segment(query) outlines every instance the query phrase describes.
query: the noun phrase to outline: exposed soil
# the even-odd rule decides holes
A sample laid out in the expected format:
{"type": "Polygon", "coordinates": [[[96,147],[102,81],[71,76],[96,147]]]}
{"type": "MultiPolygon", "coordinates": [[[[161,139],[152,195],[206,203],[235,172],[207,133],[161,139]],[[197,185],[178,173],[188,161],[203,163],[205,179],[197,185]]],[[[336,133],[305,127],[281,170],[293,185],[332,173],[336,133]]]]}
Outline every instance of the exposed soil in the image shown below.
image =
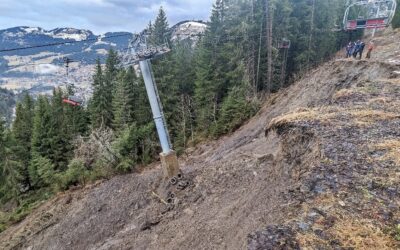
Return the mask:
{"type": "Polygon", "coordinates": [[[162,171],[157,164],[146,172],[121,176],[81,189],[61,194],[43,205],[23,221],[0,234],[0,249],[285,249],[394,249],[400,247],[395,239],[397,233],[395,229],[400,222],[400,145],[400,109],[400,68],[398,62],[400,51],[394,51],[393,41],[399,41],[400,33],[393,32],[378,39],[382,46],[375,53],[375,61],[337,60],[324,64],[297,83],[270,98],[258,114],[234,134],[200,146],[180,160],[185,177],[191,182],[183,191],[168,187],[176,195],[173,204],[165,204],[158,197],[162,171]]]}

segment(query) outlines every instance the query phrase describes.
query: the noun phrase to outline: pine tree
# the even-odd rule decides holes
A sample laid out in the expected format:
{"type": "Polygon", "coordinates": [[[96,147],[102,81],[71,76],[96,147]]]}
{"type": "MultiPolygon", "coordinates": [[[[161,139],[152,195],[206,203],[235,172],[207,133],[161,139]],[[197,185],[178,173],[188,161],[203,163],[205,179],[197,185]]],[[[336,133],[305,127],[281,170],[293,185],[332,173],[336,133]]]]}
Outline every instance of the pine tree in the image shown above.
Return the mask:
{"type": "Polygon", "coordinates": [[[51,116],[50,105],[48,99],[44,96],[39,96],[36,104],[33,121],[32,140],[32,152],[38,154],[42,156],[48,156],[51,150],[51,138],[49,138],[49,134],[51,121],[51,116]]]}
{"type": "Polygon", "coordinates": [[[138,85],[138,81],[135,73],[133,68],[131,67],[126,71],[122,71],[120,72],[116,82],[116,89],[114,93],[113,103],[114,113],[114,118],[113,125],[116,130],[119,130],[132,124],[135,118],[135,109],[138,107],[135,107],[136,96],[135,89],[135,85],[138,85]]]}
{"type": "Polygon", "coordinates": [[[48,100],[45,96],[39,96],[36,105],[35,109],[33,122],[32,141],[32,154],[30,163],[29,168],[29,175],[32,186],[36,188],[40,188],[42,183],[40,177],[39,173],[41,165],[37,160],[41,157],[47,157],[52,154],[52,144],[50,131],[52,122],[51,113],[51,107],[48,100]]]}
{"type": "Polygon", "coordinates": [[[49,131],[47,133],[48,138],[50,141],[50,151],[45,156],[50,159],[55,167],[55,169],[63,171],[67,168],[69,158],[71,157],[72,148],[70,144],[70,140],[72,139],[72,135],[68,133],[67,121],[65,121],[64,106],[62,101],[63,99],[63,94],[61,89],[54,89],[51,103],[50,112],[51,116],[50,117],[49,131]]]}
{"type": "Polygon", "coordinates": [[[36,188],[40,188],[52,185],[55,181],[55,174],[56,172],[54,166],[51,161],[51,160],[36,153],[32,154],[32,159],[29,168],[29,173],[31,181],[32,186],[36,188]]]}
{"type": "Polygon", "coordinates": [[[102,67],[99,60],[97,60],[96,65],[96,71],[94,76],[93,77],[93,96],[89,104],[89,108],[91,116],[91,122],[93,127],[96,128],[103,126],[103,118],[101,115],[99,106],[102,102],[104,89],[104,79],[102,67]]]}
{"type": "Polygon", "coordinates": [[[33,118],[34,104],[32,98],[27,93],[23,99],[22,103],[18,103],[16,109],[16,117],[13,124],[12,129],[13,136],[16,142],[15,153],[17,157],[21,163],[23,168],[23,172],[21,174],[24,180],[24,184],[28,186],[30,185],[29,180],[28,168],[31,157],[31,142],[32,134],[33,118]]]}
{"type": "Polygon", "coordinates": [[[16,144],[11,132],[6,130],[4,126],[4,121],[0,120],[0,201],[6,201],[12,199],[17,199],[19,195],[24,184],[23,181],[24,180],[22,175],[23,171],[22,164],[18,161],[14,151],[16,144]]]}
{"type": "Polygon", "coordinates": [[[94,127],[99,127],[104,128],[106,127],[111,128],[113,119],[113,112],[112,103],[114,87],[116,78],[118,74],[118,70],[117,66],[119,62],[117,52],[110,50],[107,58],[104,75],[102,72],[100,62],[97,63],[97,68],[96,73],[94,77],[94,90],[92,110],[93,123],[94,127]]]}
{"type": "Polygon", "coordinates": [[[104,74],[101,66],[100,61],[97,61],[96,72],[93,78],[93,85],[94,91],[92,99],[90,105],[90,109],[92,125],[95,128],[111,128],[113,120],[113,110],[112,103],[115,81],[119,71],[117,67],[119,62],[117,53],[110,49],[107,59],[104,74]]]}
{"type": "Polygon", "coordinates": [[[160,7],[158,15],[154,23],[154,25],[152,31],[150,40],[153,44],[154,45],[160,45],[164,44],[166,39],[167,39],[167,33],[169,29],[169,25],[168,23],[166,14],[163,8],[164,7],[160,7]]]}

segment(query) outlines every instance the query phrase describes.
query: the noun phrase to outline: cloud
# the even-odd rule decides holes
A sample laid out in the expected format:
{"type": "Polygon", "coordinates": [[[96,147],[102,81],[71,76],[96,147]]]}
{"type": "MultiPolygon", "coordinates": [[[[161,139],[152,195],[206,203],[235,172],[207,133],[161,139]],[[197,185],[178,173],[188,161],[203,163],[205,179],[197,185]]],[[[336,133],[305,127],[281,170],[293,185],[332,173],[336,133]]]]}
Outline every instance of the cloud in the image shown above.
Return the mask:
{"type": "Polygon", "coordinates": [[[18,26],[38,26],[46,29],[50,29],[58,27],[70,27],[88,29],[93,31],[98,34],[113,31],[129,31],[134,32],[142,30],[150,20],[154,20],[160,6],[165,7],[170,24],[172,25],[182,20],[191,19],[200,19],[204,20],[208,19],[212,4],[215,0],[45,0],[0,0],[0,29],[18,26]]]}

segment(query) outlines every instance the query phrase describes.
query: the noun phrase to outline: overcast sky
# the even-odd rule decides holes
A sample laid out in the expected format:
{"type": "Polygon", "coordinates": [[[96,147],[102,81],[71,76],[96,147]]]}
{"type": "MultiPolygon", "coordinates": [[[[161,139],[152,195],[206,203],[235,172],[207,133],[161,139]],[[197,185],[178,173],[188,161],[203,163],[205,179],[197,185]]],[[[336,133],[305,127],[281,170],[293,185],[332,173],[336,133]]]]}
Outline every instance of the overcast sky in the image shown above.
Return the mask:
{"type": "Polygon", "coordinates": [[[154,19],[161,4],[166,10],[170,25],[182,20],[193,19],[207,20],[210,13],[212,4],[215,0],[0,0],[0,29],[4,29],[17,26],[33,26],[41,27],[45,29],[53,29],[59,27],[70,27],[90,30],[97,34],[113,31],[127,31],[134,32],[141,31],[149,21],[154,19]]]}

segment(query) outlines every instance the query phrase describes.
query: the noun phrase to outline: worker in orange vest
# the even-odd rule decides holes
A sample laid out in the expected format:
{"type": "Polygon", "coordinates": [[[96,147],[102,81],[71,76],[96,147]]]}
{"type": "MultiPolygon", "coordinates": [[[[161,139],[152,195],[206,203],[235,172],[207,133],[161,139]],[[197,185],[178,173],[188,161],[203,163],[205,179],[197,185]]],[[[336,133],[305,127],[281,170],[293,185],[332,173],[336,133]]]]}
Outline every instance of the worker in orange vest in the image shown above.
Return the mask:
{"type": "Polygon", "coordinates": [[[375,48],[374,43],[373,41],[370,41],[368,45],[368,51],[366,57],[366,59],[370,59],[371,58],[371,54],[374,48],[375,48]]]}

